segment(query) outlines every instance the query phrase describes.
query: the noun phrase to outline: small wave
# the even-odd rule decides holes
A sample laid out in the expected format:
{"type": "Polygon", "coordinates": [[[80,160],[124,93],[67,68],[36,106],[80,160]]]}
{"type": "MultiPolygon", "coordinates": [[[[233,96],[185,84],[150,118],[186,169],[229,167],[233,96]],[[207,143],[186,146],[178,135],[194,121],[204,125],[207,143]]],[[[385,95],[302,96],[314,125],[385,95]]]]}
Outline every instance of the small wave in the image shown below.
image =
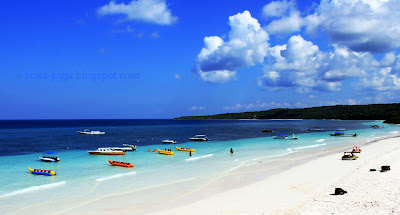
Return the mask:
{"type": "Polygon", "coordinates": [[[295,148],[296,150],[301,149],[309,148],[313,148],[325,145],[327,144],[316,144],[314,145],[304,146],[295,148]]]}
{"type": "Polygon", "coordinates": [[[290,148],[285,149],[288,151],[292,151],[292,149],[290,148]]]}
{"type": "Polygon", "coordinates": [[[279,157],[284,156],[295,152],[293,151],[289,148],[287,148],[291,150],[289,151],[288,149],[288,152],[280,154],[274,155],[263,157],[255,158],[251,160],[255,161],[269,158],[279,157]]]}
{"type": "Polygon", "coordinates": [[[101,178],[96,179],[96,181],[101,182],[107,180],[113,179],[125,176],[132,175],[136,174],[136,172],[130,172],[128,173],[118,174],[114,175],[101,178]]]}
{"type": "Polygon", "coordinates": [[[196,157],[184,159],[187,161],[192,161],[201,159],[206,158],[213,156],[213,154],[207,154],[207,155],[196,157]]]}
{"type": "Polygon", "coordinates": [[[60,181],[62,182],[59,182],[48,184],[43,185],[35,186],[30,187],[19,190],[3,195],[0,196],[0,198],[3,198],[12,196],[20,194],[24,194],[29,192],[52,188],[63,185],[67,182],[63,181],[60,181]]]}
{"type": "Polygon", "coordinates": [[[396,134],[400,132],[397,131],[391,131],[390,134],[396,134]]]}
{"type": "Polygon", "coordinates": [[[318,140],[314,141],[316,142],[324,142],[326,140],[324,139],[320,139],[318,140]]]}
{"type": "Polygon", "coordinates": [[[242,166],[249,161],[245,161],[240,164],[226,171],[222,172],[222,174],[224,174],[235,170],[242,166]]]}

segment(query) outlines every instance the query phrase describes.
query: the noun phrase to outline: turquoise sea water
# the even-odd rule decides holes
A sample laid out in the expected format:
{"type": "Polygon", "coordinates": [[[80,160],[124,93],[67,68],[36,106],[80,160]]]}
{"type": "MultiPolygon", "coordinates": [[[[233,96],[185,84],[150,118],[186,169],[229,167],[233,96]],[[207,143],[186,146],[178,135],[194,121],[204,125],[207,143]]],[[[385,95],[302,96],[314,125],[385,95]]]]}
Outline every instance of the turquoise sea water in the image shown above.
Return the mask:
{"type": "Polygon", "coordinates": [[[68,125],[61,126],[49,125],[38,125],[8,128],[5,124],[0,131],[0,140],[10,153],[1,155],[0,170],[0,212],[15,212],[30,205],[39,205],[46,201],[57,207],[64,209],[61,203],[78,206],[83,202],[93,199],[129,192],[139,191],[176,182],[201,178],[205,179],[230,172],[242,166],[250,165],[260,160],[267,162],[278,157],[304,152],[324,151],[341,146],[352,146],[382,138],[398,135],[400,130],[398,125],[384,125],[383,129],[371,129],[370,126],[375,124],[382,125],[382,121],[298,120],[269,120],[243,121],[239,120],[217,121],[201,121],[180,122],[170,121],[137,122],[121,126],[101,123],[86,127],[106,131],[106,135],[80,135],[75,132],[84,128],[68,125]],[[89,155],[86,150],[107,146],[121,146],[123,143],[137,143],[138,150],[121,156],[89,155]],[[50,150],[56,150],[61,161],[57,163],[42,162],[38,158],[44,150],[43,145],[50,150]],[[160,144],[163,138],[178,139],[177,146],[195,148],[196,152],[189,156],[188,152],[177,151],[174,145],[160,144]],[[27,167],[56,170],[57,176],[45,176],[30,174],[27,167]],[[279,132],[295,133],[299,140],[276,140],[271,137],[279,132]],[[328,135],[340,127],[346,128],[345,133],[357,133],[358,137],[332,137],[328,135]],[[193,135],[205,133],[211,140],[207,142],[191,142],[187,139],[193,135]],[[135,168],[126,168],[109,165],[108,159],[133,163],[135,168]],[[148,150],[170,148],[174,152],[173,156],[159,155],[148,150]],[[322,132],[309,132],[305,129],[313,126],[318,126],[326,130],[322,132]],[[262,128],[278,130],[273,133],[261,133],[262,128]],[[230,147],[235,151],[232,155],[229,151],[230,147]]]}

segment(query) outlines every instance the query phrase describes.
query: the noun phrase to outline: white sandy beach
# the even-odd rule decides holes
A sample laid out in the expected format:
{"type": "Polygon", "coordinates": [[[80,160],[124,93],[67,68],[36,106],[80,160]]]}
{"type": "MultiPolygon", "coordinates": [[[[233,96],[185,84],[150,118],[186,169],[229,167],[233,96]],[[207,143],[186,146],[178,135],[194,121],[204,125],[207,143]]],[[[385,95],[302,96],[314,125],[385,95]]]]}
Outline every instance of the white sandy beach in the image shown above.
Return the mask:
{"type": "MultiPolygon", "coordinates": [[[[66,214],[215,214],[400,214],[400,155],[400,136],[360,146],[363,152],[358,155],[360,159],[353,161],[342,161],[343,149],[321,154],[314,154],[314,158],[303,160],[303,164],[298,164],[295,158],[282,161],[287,163],[287,169],[276,173],[268,173],[269,167],[263,163],[245,168],[241,168],[226,175],[213,180],[192,190],[187,188],[187,184],[181,183],[184,189],[180,190],[179,185],[173,184],[170,190],[159,190],[145,191],[146,193],[153,192],[155,204],[140,204],[134,204],[139,200],[136,192],[135,199],[130,193],[106,198],[68,210],[62,212],[66,214]],[[342,188],[349,193],[338,196],[332,195],[336,187],[342,188]],[[392,170],[385,172],[379,171],[382,165],[390,165],[392,170]],[[375,172],[370,172],[371,167],[378,170],[375,172]]],[[[350,150],[351,146],[345,149],[350,150]]]]}
{"type": "Polygon", "coordinates": [[[237,189],[233,189],[207,198],[192,204],[155,214],[198,214],[394,214],[400,214],[400,170],[396,167],[400,167],[400,138],[397,137],[373,143],[362,147],[362,152],[357,161],[342,161],[340,152],[311,161],[270,177],[262,181],[237,189]],[[370,172],[371,167],[379,170],[382,165],[390,165],[393,170],[386,172],[370,172]],[[341,196],[331,195],[337,186],[349,192],[341,196]]]}

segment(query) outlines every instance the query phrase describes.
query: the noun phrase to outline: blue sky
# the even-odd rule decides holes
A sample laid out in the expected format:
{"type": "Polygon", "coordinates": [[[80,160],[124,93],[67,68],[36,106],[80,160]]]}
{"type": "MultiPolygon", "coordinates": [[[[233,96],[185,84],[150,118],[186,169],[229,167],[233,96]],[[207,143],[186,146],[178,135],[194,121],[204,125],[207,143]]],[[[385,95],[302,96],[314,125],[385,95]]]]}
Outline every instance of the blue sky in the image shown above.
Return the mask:
{"type": "Polygon", "coordinates": [[[26,2],[4,1],[0,10],[1,45],[0,60],[1,73],[0,86],[1,105],[0,119],[16,119],[169,118],[186,115],[203,115],[230,112],[254,111],[276,108],[295,108],[341,104],[399,103],[400,79],[400,23],[400,2],[393,0],[279,1],[194,1],[172,0],[134,0],[130,1],[87,1],[26,2]]]}

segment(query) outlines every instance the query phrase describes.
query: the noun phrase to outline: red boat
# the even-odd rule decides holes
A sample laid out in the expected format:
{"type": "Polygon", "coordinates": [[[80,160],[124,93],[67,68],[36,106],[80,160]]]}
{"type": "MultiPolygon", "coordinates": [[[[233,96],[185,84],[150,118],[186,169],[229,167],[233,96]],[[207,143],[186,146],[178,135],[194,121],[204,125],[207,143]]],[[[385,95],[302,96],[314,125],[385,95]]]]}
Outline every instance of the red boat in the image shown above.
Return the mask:
{"type": "Polygon", "coordinates": [[[117,161],[113,161],[109,159],[109,163],[113,165],[125,167],[134,167],[134,165],[130,163],[123,162],[117,161]]]}

